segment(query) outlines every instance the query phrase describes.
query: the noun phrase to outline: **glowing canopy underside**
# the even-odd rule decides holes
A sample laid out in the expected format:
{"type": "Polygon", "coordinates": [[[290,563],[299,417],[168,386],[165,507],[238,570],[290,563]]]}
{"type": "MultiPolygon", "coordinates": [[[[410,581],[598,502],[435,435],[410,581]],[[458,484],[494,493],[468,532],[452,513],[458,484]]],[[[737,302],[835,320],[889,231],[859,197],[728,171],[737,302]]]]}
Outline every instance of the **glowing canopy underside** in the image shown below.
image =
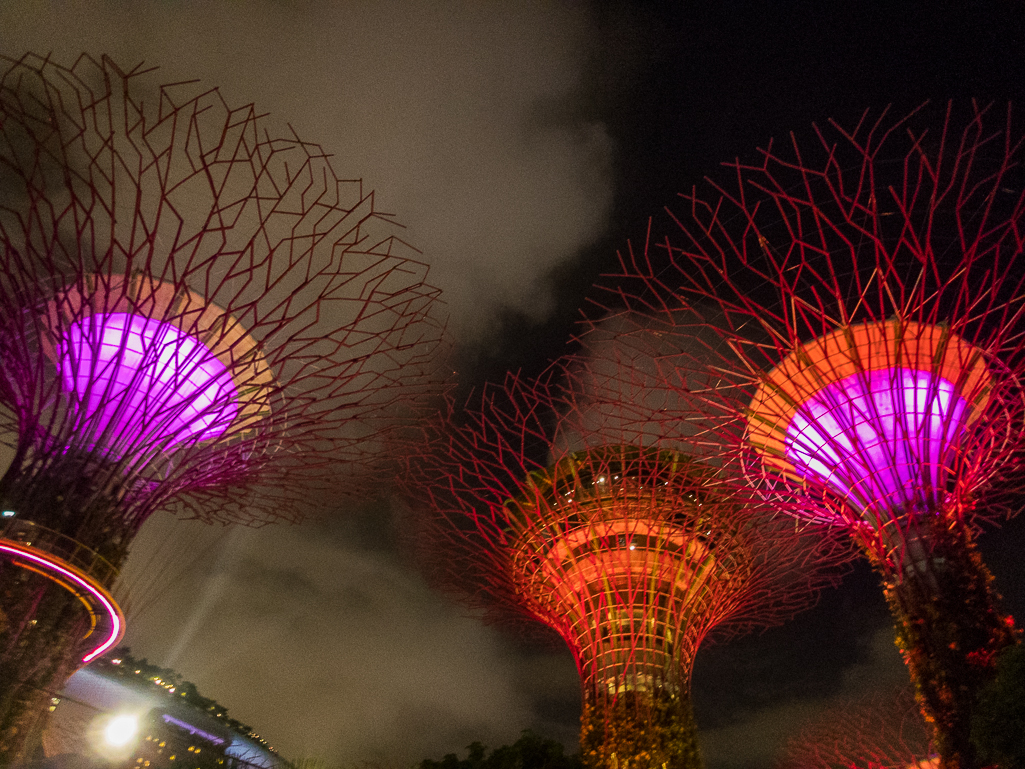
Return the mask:
{"type": "Polygon", "coordinates": [[[950,483],[957,478],[956,454],[968,427],[984,413],[990,400],[993,383],[983,352],[943,327],[895,320],[844,327],[797,347],[764,378],[749,407],[747,440],[758,451],[766,468],[783,478],[820,482],[837,492],[872,524],[885,523],[894,512],[920,510],[942,503],[950,483]]]}
{"type": "Polygon", "coordinates": [[[57,346],[57,362],[65,389],[76,397],[89,422],[92,442],[118,454],[141,443],[163,446],[164,451],[188,440],[209,440],[221,436],[238,415],[237,394],[230,370],[197,339],[171,324],[127,312],[93,313],[69,322],[57,346]]]}
{"type": "Polygon", "coordinates": [[[894,367],[855,374],[828,385],[799,407],[786,430],[786,455],[800,475],[822,479],[861,510],[878,505],[891,510],[920,507],[946,486],[950,450],[963,430],[968,403],[958,395],[953,384],[927,372],[894,367]]]}

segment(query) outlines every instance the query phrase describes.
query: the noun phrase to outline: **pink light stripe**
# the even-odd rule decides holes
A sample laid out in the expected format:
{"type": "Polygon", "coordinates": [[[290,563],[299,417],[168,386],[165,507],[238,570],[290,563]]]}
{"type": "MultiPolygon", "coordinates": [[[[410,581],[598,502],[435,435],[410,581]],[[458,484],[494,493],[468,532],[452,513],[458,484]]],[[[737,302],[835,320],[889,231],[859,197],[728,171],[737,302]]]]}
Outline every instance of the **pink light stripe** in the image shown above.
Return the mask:
{"type": "Polygon", "coordinates": [[[6,551],[18,557],[22,557],[35,562],[60,574],[81,587],[95,597],[106,609],[111,619],[111,633],[105,641],[82,659],[83,664],[90,662],[117,643],[120,639],[124,630],[124,620],[119,608],[108,598],[103,590],[76,572],[63,565],[59,559],[51,560],[26,549],[21,546],[11,545],[0,541],[0,551],[6,551]]]}

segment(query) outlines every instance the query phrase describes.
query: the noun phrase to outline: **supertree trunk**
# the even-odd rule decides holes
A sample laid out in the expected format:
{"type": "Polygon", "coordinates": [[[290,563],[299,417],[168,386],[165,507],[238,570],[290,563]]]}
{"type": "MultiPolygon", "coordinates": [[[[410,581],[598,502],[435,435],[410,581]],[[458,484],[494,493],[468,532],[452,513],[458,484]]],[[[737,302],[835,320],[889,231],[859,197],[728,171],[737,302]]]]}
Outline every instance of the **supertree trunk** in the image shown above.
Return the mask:
{"type": "Polygon", "coordinates": [[[0,601],[8,618],[21,617],[20,621],[10,622],[0,629],[0,679],[4,684],[0,689],[0,766],[12,763],[37,746],[48,710],[49,700],[57,694],[61,685],[80,666],[84,647],[83,639],[90,630],[90,616],[75,595],[44,577],[6,563],[0,563],[0,601]]]}
{"type": "Polygon", "coordinates": [[[110,595],[135,530],[120,512],[130,501],[132,480],[115,462],[69,449],[39,462],[16,460],[0,480],[0,507],[17,514],[0,527],[0,542],[26,548],[22,551],[5,551],[6,560],[0,561],[0,605],[10,620],[0,632],[0,764],[24,760],[38,748],[51,698],[57,695],[67,678],[102,644],[110,645],[105,626],[122,618],[105,614],[103,605],[74,578],[85,581],[85,587],[110,595]]]}
{"type": "Polygon", "coordinates": [[[89,654],[103,642],[108,623],[120,621],[119,616],[105,616],[103,604],[67,576],[86,580],[87,587],[110,594],[133,532],[118,514],[118,506],[124,502],[125,484],[109,482],[120,477],[109,466],[71,453],[52,463],[37,477],[14,466],[0,482],[2,508],[19,514],[0,529],[0,541],[26,549],[5,553],[6,560],[0,560],[0,606],[10,621],[0,628],[0,735],[0,764],[23,760],[37,748],[51,700],[89,654]],[[37,555],[44,560],[27,560],[37,555]]]}
{"type": "Polygon", "coordinates": [[[697,727],[690,699],[670,691],[642,692],[623,692],[613,696],[605,690],[592,688],[585,691],[581,719],[580,747],[583,764],[594,769],[698,769],[702,766],[697,727]]]}
{"type": "MultiPolygon", "coordinates": [[[[624,625],[611,622],[601,632],[590,634],[589,643],[578,651],[581,666],[582,702],[580,741],[582,762],[591,769],[641,769],[665,767],[669,769],[699,769],[703,766],[689,687],[695,649],[692,640],[672,634],[672,612],[660,611],[657,598],[642,613],[635,610],[631,627],[667,628],[661,632],[650,633],[622,632],[624,625]]],[[[691,612],[701,612],[700,599],[689,607],[691,612]]],[[[591,607],[590,616],[602,615],[600,607],[591,607]]]]}
{"type": "Polygon", "coordinates": [[[922,714],[934,728],[937,752],[943,757],[943,767],[974,767],[980,765],[970,738],[971,718],[981,689],[995,678],[995,662],[1000,650],[1017,642],[1013,619],[999,609],[1000,597],[992,587],[993,578],[983,562],[967,528],[919,523],[916,533],[904,535],[899,546],[904,554],[880,559],[876,547],[865,547],[866,553],[882,578],[886,599],[895,623],[896,641],[908,670],[922,714]]]}

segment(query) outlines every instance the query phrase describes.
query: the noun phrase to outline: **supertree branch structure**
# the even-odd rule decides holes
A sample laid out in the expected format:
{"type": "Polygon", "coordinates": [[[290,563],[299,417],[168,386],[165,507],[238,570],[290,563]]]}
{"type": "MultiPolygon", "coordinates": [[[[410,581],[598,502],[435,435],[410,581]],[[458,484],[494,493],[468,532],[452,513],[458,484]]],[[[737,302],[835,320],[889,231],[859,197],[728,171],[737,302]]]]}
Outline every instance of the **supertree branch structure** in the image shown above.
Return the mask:
{"type": "Polygon", "coordinates": [[[822,554],[794,535],[792,522],[780,526],[742,494],[723,491],[722,466],[692,453],[688,441],[657,437],[657,428],[640,433],[632,427],[634,403],[625,400],[618,411],[608,400],[592,408],[591,374],[577,369],[565,383],[554,373],[533,384],[511,376],[503,387],[489,388],[474,406],[426,426],[421,452],[404,475],[424,564],[436,581],[495,618],[525,616],[540,620],[559,634],[576,658],[583,691],[581,750],[586,765],[597,767],[701,766],[689,692],[690,674],[698,646],[712,631],[734,632],[783,618],[807,602],[822,576],[810,568],[822,554]]]}
{"type": "Polygon", "coordinates": [[[777,769],[935,769],[939,760],[930,743],[928,727],[922,719],[911,691],[881,694],[828,707],[785,746],[782,757],[776,762],[777,769]]]}
{"type": "Polygon", "coordinates": [[[973,543],[975,521],[1004,515],[1020,480],[1023,423],[1025,188],[1022,138],[1007,112],[970,105],[967,110],[922,108],[900,120],[866,114],[850,131],[833,124],[816,132],[816,142],[762,150],[758,163],[729,163],[730,182],[684,195],[665,239],[624,257],[605,306],[634,325],[621,336],[679,341],[661,360],[662,373],[695,409],[679,416],[697,433],[711,435],[742,457],[754,486],[770,494],[781,511],[845,529],[879,572],[894,616],[900,646],[945,767],[975,767],[967,726],[977,691],[993,674],[994,656],[1018,638],[973,543]]]}
{"type": "Polygon", "coordinates": [[[426,272],[358,181],[338,180],[322,150],[293,136],[278,137],[252,107],[230,108],[217,92],[188,84],[159,85],[148,70],[123,71],[109,60],[83,57],[70,68],[31,55],[0,61],[0,432],[8,449],[9,467],[0,479],[0,764],[20,755],[42,703],[76,666],[117,642],[119,611],[104,604],[134,535],[153,510],[166,509],[212,522],[253,524],[298,519],[320,489],[353,490],[385,453],[384,435],[399,408],[426,390],[440,329],[432,312],[437,292],[423,282],[426,272]]]}

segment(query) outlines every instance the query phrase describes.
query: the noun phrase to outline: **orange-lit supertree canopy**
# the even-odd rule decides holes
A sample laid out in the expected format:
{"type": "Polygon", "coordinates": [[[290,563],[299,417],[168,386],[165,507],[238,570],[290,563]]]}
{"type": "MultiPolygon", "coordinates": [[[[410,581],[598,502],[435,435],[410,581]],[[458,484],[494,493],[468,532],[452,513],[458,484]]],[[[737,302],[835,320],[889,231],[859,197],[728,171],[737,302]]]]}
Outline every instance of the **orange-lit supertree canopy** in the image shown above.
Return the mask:
{"type": "Polygon", "coordinates": [[[0,61],[0,429],[7,452],[0,492],[0,765],[22,755],[49,698],[75,668],[117,642],[124,620],[109,592],[136,531],[157,508],[224,524],[293,520],[324,490],[345,491],[370,478],[394,409],[422,391],[440,331],[430,312],[437,293],[423,282],[425,272],[358,182],[338,180],[321,148],[275,131],[252,107],[230,108],[216,91],[191,84],[161,85],[148,70],[123,71],[107,59],[82,58],[69,68],[31,55],[0,61]]]}
{"type": "Polygon", "coordinates": [[[1025,374],[1025,178],[1022,137],[1008,109],[968,107],[921,108],[899,120],[867,114],[849,130],[832,123],[806,144],[770,145],[752,162],[729,163],[727,181],[685,194],[665,237],[653,237],[644,252],[625,255],[605,309],[628,308],[623,338],[679,340],[661,362],[664,378],[700,406],[679,418],[735,451],[747,465],[749,479],[787,513],[844,529],[881,575],[904,657],[945,767],[977,765],[968,736],[971,710],[979,687],[992,677],[994,656],[1018,638],[974,546],[974,522],[1007,513],[1019,480],[1025,430],[1022,381],[1025,374]],[[678,374],[681,360],[707,374],[692,384],[678,374]]]}
{"type": "Polygon", "coordinates": [[[450,413],[427,426],[421,449],[404,476],[417,536],[428,573],[471,605],[498,617],[519,614],[540,620],[561,635],[576,659],[583,690],[581,750],[586,765],[594,767],[696,767],[701,765],[690,699],[690,675],[696,650],[710,633],[737,631],[786,618],[810,599],[825,572],[814,570],[828,549],[817,540],[817,549],[794,533],[793,523],[770,520],[764,508],[722,482],[727,469],[659,419],[658,409],[645,411],[645,399],[616,401],[617,387],[594,386],[607,372],[601,364],[592,369],[577,368],[565,383],[553,371],[536,384],[511,376],[503,387],[491,387],[466,412],[450,413]]]}
{"type": "Polygon", "coordinates": [[[824,709],[796,737],[789,741],[776,765],[778,769],[935,769],[939,761],[929,739],[930,731],[923,720],[910,691],[879,694],[830,706],[824,709]]]}

